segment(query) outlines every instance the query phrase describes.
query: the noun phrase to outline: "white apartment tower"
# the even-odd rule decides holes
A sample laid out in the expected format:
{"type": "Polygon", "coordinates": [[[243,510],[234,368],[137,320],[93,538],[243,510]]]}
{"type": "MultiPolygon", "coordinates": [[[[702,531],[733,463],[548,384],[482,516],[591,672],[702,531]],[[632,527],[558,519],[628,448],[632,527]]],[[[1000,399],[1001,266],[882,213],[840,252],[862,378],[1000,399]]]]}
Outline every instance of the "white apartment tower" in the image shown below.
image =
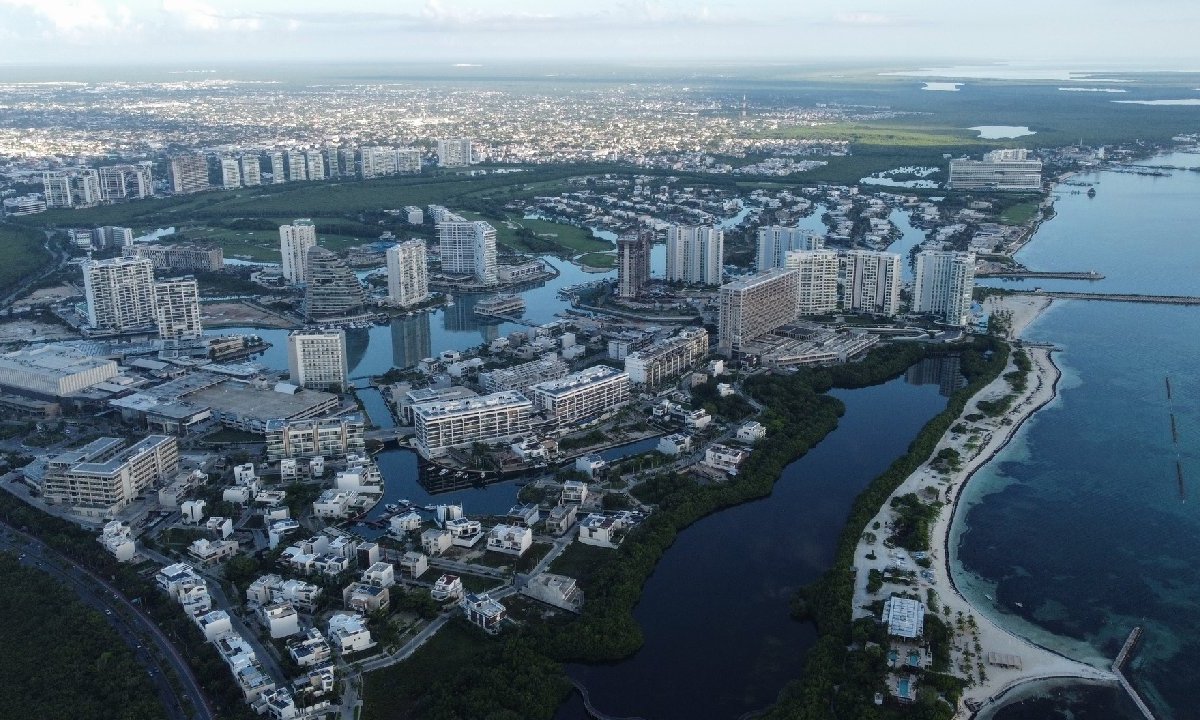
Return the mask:
{"type": "Polygon", "coordinates": [[[273,184],[279,184],[287,181],[286,171],[283,153],[277,151],[269,153],[269,157],[273,184]]]}
{"type": "Polygon", "coordinates": [[[597,365],[559,379],[551,380],[533,385],[530,389],[535,405],[553,422],[560,426],[569,425],[595,418],[627,402],[630,394],[630,376],[626,373],[604,365],[597,365]]]}
{"type": "Polygon", "coordinates": [[[323,180],[326,178],[324,156],[320,151],[310,151],[305,153],[306,169],[307,180],[323,180]]]}
{"type": "Polygon", "coordinates": [[[1028,158],[1028,151],[1024,149],[1002,149],[986,153],[981,161],[965,159],[951,159],[948,187],[955,190],[978,190],[1035,192],[1041,190],[1042,161],[1028,158]]]}
{"type": "Polygon", "coordinates": [[[757,272],[763,272],[776,267],[785,267],[787,252],[801,250],[806,251],[821,250],[824,246],[823,239],[801,228],[779,226],[761,226],[757,232],[757,272]]]}
{"type": "Polygon", "coordinates": [[[198,285],[195,279],[173,279],[156,283],[154,287],[155,307],[155,316],[160,339],[171,341],[187,341],[196,340],[203,336],[202,329],[198,285]]]}
{"type": "Polygon", "coordinates": [[[449,221],[437,224],[439,236],[442,273],[458,275],[472,275],[479,282],[485,284],[493,284],[497,283],[496,229],[484,221],[449,221]]]}
{"type": "Polygon", "coordinates": [[[666,249],[666,279],[670,282],[679,282],[704,285],[720,285],[722,278],[723,252],[723,231],[711,227],[677,226],[668,227],[666,249]]]}
{"type": "Polygon", "coordinates": [[[173,193],[180,194],[196,192],[210,189],[207,157],[201,153],[173,157],[170,162],[170,175],[173,193]]]}
{"type": "Polygon", "coordinates": [[[303,181],[308,179],[307,174],[307,162],[305,153],[299,151],[289,150],[284,153],[289,181],[303,181]]]}
{"type": "Polygon", "coordinates": [[[437,147],[438,163],[439,167],[463,167],[474,163],[472,147],[472,140],[468,138],[456,138],[452,139],[437,139],[437,147]]]}
{"type": "Polygon", "coordinates": [[[241,170],[239,161],[233,157],[221,157],[220,161],[222,184],[222,189],[235,189],[241,187],[241,170]]]}
{"type": "Polygon", "coordinates": [[[901,280],[901,258],[899,254],[861,250],[851,250],[844,255],[844,274],[843,309],[853,312],[892,316],[898,312],[901,280]]]}
{"type": "Polygon", "coordinates": [[[240,166],[243,183],[246,186],[257,186],[261,184],[261,164],[258,154],[243,154],[240,159],[240,166]]]}
{"type": "Polygon", "coordinates": [[[88,260],[83,263],[84,286],[88,309],[89,325],[96,330],[111,332],[128,332],[147,329],[155,324],[153,263],[148,259],[114,258],[102,260],[88,260]]]}
{"type": "Polygon", "coordinates": [[[796,316],[797,300],[799,289],[799,271],[794,269],[777,268],[723,285],[719,291],[718,349],[727,356],[743,352],[746,344],[794,320],[796,316]]]}
{"type": "Polygon", "coordinates": [[[308,250],[317,244],[316,228],[311,219],[298,219],[289,225],[283,225],[279,227],[280,238],[282,274],[286,282],[295,285],[305,284],[307,276],[307,258],[308,250]]]}
{"type": "Polygon", "coordinates": [[[415,239],[397,244],[388,249],[386,253],[389,299],[391,303],[400,307],[406,307],[423,302],[429,297],[426,257],[426,247],[424,241],[415,239]]]}
{"type": "Polygon", "coordinates": [[[798,315],[819,315],[837,310],[838,290],[839,258],[837,252],[830,250],[817,251],[791,251],[786,254],[785,268],[798,270],[798,290],[796,310],[798,315]]]}
{"type": "Polygon", "coordinates": [[[965,325],[968,321],[973,295],[975,258],[974,253],[969,253],[939,250],[928,250],[916,254],[915,284],[912,309],[914,313],[931,313],[944,322],[953,325],[965,325]]]}
{"type": "Polygon", "coordinates": [[[469,446],[476,442],[491,442],[510,439],[529,433],[534,403],[519,392],[505,391],[482,396],[463,399],[417,403],[412,406],[418,450],[426,458],[445,454],[452,447],[469,446]]]}
{"type": "Polygon", "coordinates": [[[327,391],[343,391],[347,383],[347,355],[345,333],[341,329],[333,332],[313,332],[297,331],[290,334],[288,338],[288,351],[290,380],[292,384],[306,388],[327,391]]]}

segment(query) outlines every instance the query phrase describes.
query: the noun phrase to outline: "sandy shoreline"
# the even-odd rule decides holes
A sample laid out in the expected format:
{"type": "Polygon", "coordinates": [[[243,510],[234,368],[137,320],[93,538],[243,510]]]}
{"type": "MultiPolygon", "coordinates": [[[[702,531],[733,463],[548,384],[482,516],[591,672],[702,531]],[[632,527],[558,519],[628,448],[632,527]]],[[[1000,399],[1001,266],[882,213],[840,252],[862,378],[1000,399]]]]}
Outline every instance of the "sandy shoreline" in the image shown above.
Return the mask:
{"type": "MultiPolygon", "coordinates": [[[[1026,347],[1032,365],[1027,384],[1004,416],[970,422],[964,418],[976,412],[979,401],[999,399],[1012,391],[1001,375],[972,398],[955,424],[964,424],[969,429],[961,434],[949,433],[939,443],[933,454],[950,447],[961,455],[958,469],[940,473],[927,462],[902,483],[892,497],[913,493],[933,495],[944,503],[932,527],[930,539],[931,580],[917,575],[916,587],[886,582],[877,593],[866,593],[869,569],[885,570],[888,566],[919,570],[908,552],[887,549],[881,544],[893,515],[889,500],[870,524],[879,523],[878,543],[860,540],[855,557],[856,574],[853,615],[860,618],[871,613],[865,606],[896,593],[917,591],[924,602],[928,588],[936,591],[940,617],[954,625],[960,617],[965,621],[964,629],[957,633],[951,658],[952,671],[962,676],[965,666],[974,683],[964,692],[964,700],[985,707],[1022,684],[1053,678],[1074,678],[1105,682],[1117,682],[1112,671],[1073,660],[1004,629],[970,603],[953,583],[949,566],[952,523],[967,482],[1014,438],[1026,419],[1055,399],[1061,373],[1052,358],[1053,347],[1026,347]],[[999,667],[986,662],[989,653],[1018,656],[1020,668],[999,667]]],[[[1052,303],[1047,297],[988,297],[988,311],[1005,313],[1011,326],[1010,336],[1016,337],[1052,303]]],[[[973,716],[970,709],[961,706],[957,717],[973,716]]],[[[1011,362],[1005,373],[1016,368],[1011,362]]]]}

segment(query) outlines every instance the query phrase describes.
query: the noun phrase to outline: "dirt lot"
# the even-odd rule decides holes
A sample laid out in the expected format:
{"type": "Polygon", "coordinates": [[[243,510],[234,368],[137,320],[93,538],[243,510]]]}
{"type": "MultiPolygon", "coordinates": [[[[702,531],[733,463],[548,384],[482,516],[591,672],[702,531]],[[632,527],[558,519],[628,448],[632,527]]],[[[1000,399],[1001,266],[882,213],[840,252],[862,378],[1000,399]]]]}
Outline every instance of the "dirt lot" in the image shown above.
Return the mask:
{"type": "Polygon", "coordinates": [[[286,328],[291,327],[295,324],[287,318],[272,312],[240,302],[229,303],[206,303],[201,305],[202,321],[205,327],[227,327],[247,325],[286,328]]]}

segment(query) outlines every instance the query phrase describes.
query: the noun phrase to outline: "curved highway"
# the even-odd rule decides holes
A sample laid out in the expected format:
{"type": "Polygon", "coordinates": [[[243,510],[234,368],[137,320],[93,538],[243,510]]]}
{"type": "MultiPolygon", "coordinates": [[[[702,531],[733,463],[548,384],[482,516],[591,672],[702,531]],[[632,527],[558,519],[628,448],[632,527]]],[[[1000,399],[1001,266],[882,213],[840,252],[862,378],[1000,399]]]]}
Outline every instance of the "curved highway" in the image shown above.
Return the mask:
{"type": "Polygon", "coordinates": [[[54,550],[36,538],[0,521],[0,551],[7,551],[18,557],[22,565],[47,573],[76,593],[83,602],[103,612],[110,624],[133,651],[137,660],[147,669],[148,679],[153,683],[161,701],[171,720],[213,720],[216,715],[187,663],[154,622],[109,584],[77,563],[54,550]],[[179,681],[178,689],[171,681],[173,674],[179,681]]]}

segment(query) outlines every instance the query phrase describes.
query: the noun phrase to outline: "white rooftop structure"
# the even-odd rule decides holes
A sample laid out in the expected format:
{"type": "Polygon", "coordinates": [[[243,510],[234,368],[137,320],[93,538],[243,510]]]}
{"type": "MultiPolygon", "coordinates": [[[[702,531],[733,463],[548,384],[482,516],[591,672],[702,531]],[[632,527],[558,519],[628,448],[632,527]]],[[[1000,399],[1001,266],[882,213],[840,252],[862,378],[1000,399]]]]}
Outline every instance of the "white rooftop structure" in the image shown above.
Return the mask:
{"type": "Polygon", "coordinates": [[[893,595],[885,602],[882,619],[888,626],[888,634],[893,636],[910,639],[919,638],[923,632],[924,617],[926,608],[924,604],[917,600],[893,595]]]}

